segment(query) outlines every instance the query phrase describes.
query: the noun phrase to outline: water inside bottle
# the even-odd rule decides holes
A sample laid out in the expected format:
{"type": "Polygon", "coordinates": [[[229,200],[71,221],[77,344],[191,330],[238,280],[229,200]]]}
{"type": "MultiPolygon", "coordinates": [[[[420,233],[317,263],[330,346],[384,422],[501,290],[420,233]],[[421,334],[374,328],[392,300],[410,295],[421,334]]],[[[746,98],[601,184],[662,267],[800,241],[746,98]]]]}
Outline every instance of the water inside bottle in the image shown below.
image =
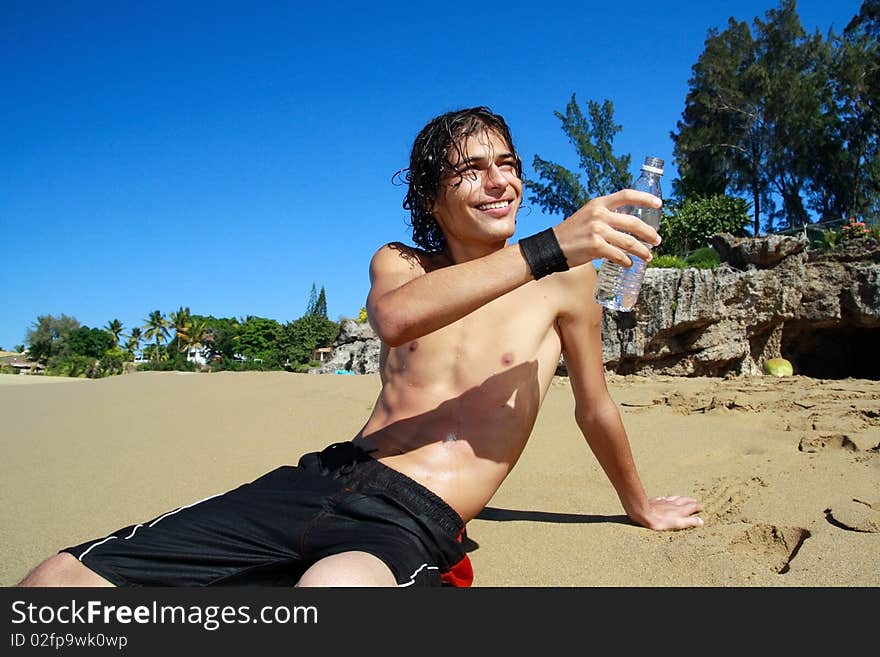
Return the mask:
{"type": "Polygon", "coordinates": [[[600,270],[595,296],[596,302],[611,310],[627,312],[632,311],[638,298],[646,267],[646,261],[634,255],[630,254],[629,256],[633,263],[630,267],[624,267],[610,261],[604,261],[600,270]]]}

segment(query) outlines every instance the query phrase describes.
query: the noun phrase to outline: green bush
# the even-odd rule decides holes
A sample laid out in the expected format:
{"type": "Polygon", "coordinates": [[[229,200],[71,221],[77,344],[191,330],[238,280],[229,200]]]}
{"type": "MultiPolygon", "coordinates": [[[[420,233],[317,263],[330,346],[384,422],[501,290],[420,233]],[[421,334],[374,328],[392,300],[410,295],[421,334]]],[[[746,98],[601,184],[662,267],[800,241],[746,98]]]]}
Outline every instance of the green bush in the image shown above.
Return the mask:
{"type": "Polygon", "coordinates": [[[655,268],[672,268],[683,269],[687,267],[686,259],[673,255],[659,255],[654,257],[648,264],[648,267],[655,268]]]}
{"type": "Polygon", "coordinates": [[[696,250],[689,254],[686,259],[687,266],[700,269],[715,269],[720,263],[720,257],[716,250],[708,246],[696,250]]]}
{"type": "Polygon", "coordinates": [[[137,367],[137,371],[163,371],[161,372],[173,371],[194,372],[197,368],[195,363],[182,359],[171,359],[173,360],[155,361],[149,361],[144,363],[140,363],[137,367]]]}
{"type": "Polygon", "coordinates": [[[224,358],[211,364],[210,368],[212,372],[228,371],[233,372],[256,371],[274,371],[282,369],[282,368],[268,364],[268,363],[250,360],[248,361],[240,361],[228,358],[224,358]]]}
{"type": "Polygon", "coordinates": [[[822,231],[821,239],[821,246],[828,250],[834,250],[839,246],[841,239],[841,234],[833,228],[822,231]]]}
{"type": "Polygon", "coordinates": [[[98,359],[82,355],[67,355],[69,356],[51,358],[46,369],[46,374],[50,376],[60,376],[82,378],[86,377],[93,378],[93,374],[98,370],[98,359]]]}
{"type": "Polygon", "coordinates": [[[663,241],[659,248],[660,254],[669,254],[682,255],[692,250],[707,246],[712,235],[720,233],[741,234],[744,228],[750,221],[749,213],[750,203],[742,199],[721,194],[708,197],[690,197],[679,205],[671,205],[664,210],[660,231],[663,241]]]}

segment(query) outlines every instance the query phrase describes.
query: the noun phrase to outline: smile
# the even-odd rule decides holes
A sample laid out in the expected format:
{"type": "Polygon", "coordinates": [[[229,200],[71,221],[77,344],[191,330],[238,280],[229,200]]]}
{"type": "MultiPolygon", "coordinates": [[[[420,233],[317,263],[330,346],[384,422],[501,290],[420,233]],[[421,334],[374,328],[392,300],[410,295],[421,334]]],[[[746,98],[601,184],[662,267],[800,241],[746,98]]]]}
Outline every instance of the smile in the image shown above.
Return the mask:
{"type": "Polygon", "coordinates": [[[479,210],[485,210],[500,209],[505,208],[509,206],[511,202],[509,201],[499,201],[485,204],[476,207],[479,210]]]}

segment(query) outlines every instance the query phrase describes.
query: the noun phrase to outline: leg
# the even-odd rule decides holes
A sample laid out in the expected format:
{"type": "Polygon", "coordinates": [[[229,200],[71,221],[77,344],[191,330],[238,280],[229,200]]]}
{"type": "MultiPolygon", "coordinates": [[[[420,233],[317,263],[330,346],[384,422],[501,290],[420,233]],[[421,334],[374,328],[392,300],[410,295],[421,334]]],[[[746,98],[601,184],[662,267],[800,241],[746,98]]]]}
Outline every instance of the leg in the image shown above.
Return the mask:
{"type": "Polygon", "coordinates": [[[61,552],[45,560],[30,572],[17,586],[22,587],[109,587],[114,585],[85,566],[74,556],[65,552],[61,552]]]}
{"type": "Polygon", "coordinates": [[[357,551],[350,551],[323,558],[310,567],[303,575],[296,586],[303,587],[393,587],[397,585],[396,579],[387,565],[377,557],[365,552],[357,551]]]}

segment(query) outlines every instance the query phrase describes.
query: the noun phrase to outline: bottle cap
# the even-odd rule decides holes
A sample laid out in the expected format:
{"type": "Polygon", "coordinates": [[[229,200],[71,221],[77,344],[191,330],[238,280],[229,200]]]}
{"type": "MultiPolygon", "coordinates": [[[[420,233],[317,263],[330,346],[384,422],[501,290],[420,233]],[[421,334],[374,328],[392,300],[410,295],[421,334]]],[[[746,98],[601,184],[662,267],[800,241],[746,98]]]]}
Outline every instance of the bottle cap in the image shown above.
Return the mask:
{"type": "Polygon", "coordinates": [[[656,157],[649,156],[645,158],[644,163],[641,168],[641,170],[659,175],[663,175],[664,160],[656,157]]]}

